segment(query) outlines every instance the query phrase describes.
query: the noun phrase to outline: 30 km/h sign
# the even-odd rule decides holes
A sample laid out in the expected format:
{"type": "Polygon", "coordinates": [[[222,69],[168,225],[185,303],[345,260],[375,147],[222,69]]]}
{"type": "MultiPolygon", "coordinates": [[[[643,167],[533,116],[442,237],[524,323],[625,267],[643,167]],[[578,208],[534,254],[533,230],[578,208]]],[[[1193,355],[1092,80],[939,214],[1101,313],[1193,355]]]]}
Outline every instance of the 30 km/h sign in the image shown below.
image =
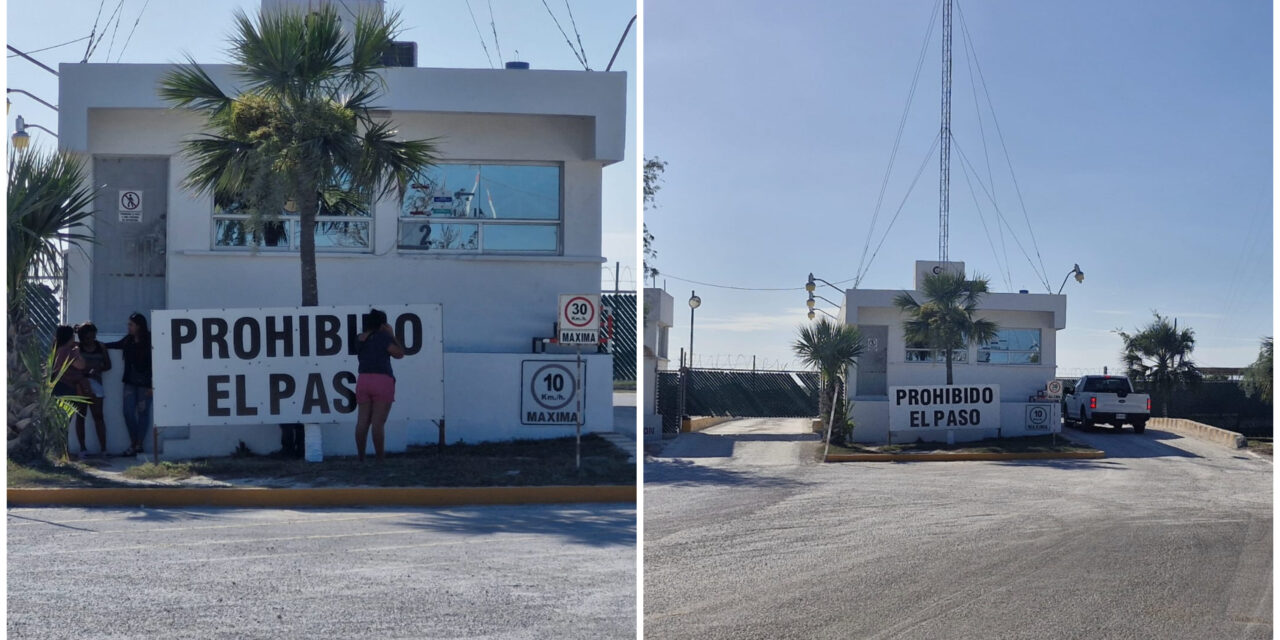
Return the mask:
{"type": "Polygon", "coordinates": [[[521,405],[521,425],[575,425],[579,422],[577,395],[579,388],[577,362],[573,360],[526,360],[522,362],[521,405]]]}
{"type": "Polygon", "coordinates": [[[599,331],[600,305],[599,294],[560,294],[559,299],[559,311],[558,315],[559,329],[557,340],[561,345],[594,345],[599,343],[599,331]]]}

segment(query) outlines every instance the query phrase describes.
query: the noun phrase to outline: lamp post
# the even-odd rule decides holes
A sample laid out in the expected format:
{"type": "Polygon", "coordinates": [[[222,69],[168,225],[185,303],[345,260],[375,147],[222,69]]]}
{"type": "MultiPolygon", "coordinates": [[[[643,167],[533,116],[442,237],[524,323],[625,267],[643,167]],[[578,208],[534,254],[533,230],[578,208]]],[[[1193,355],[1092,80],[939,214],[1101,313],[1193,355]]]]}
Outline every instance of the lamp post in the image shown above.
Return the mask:
{"type": "Polygon", "coordinates": [[[28,147],[30,140],[30,135],[26,131],[27,128],[34,128],[39,129],[48,133],[56,138],[57,134],[50,130],[42,126],[34,124],[26,123],[23,117],[19,115],[16,119],[15,124],[16,129],[11,138],[12,143],[15,149],[19,150],[23,150],[28,147]]]}
{"type": "Polygon", "coordinates": [[[1064,287],[1068,279],[1074,274],[1077,282],[1082,283],[1084,279],[1084,273],[1080,269],[1079,264],[1074,264],[1072,270],[1068,272],[1061,285],[1057,293],[1061,294],[1064,287]]]}
{"type": "Polygon", "coordinates": [[[809,310],[807,316],[809,320],[813,320],[815,317],[815,311],[823,313],[834,320],[837,317],[821,309],[815,309],[816,303],[815,298],[820,299],[839,308],[838,304],[822,296],[814,294],[813,291],[809,291],[806,305],[809,310]]]}
{"type": "Polygon", "coordinates": [[[691,296],[688,301],[689,306],[691,310],[690,325],[689,365],[691,369],[693,365],[693,348],[695,311],[701,305],[701,299],[696,295],[696,291],[691,290],[691,296]]]}

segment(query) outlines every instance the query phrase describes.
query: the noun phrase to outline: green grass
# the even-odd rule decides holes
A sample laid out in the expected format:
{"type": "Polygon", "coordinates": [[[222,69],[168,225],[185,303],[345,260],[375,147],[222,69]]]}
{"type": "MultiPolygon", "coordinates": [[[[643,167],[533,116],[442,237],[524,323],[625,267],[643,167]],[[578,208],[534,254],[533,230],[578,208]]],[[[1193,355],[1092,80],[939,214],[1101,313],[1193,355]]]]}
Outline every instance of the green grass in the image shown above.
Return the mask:
{"type": "Polygon", "coordinates": [[[29,463],[20,463],[8,459],[7,472],[8,487],[41,488],[76,488],[117,486],[111,482],[85,473],[82,466],[77,463],[70,462],[50,463],[43,460],[29,463]]]}
{"type": "MultiPolygon", "coordinates": [[[[303,484],[320,487],[362,486],[409,487],[517,486],[558,485],[633,485],[636,465],[627,461],[627,456],[605,440],[590,434],[582,437],[582,470],[574,468],[574,438],[450,445],[441,453],[434,447],[416,447],[403,454],[388,454],[384,463],[376,463],[371,454],[364,464],[351,457],[331,457],[319,463],[270,456],[242,455],[177,462],[146,463],[127,468],[122,475],[133,480],[183,479],[198,475],[233,483],[275,487],[303,484]]],[[[77,463],[66,463],[58,468],[25,467],[9,462],[9,487],[68,486],[120,486],[80,473],[77,463]]]]}
{"type": "Polygon", "coordinates": [[[636,381],[613,381],[613,391],[636,391],[636,381]]]}
{"type": "Polygon", "coordinates": [[[1089,447],[1076,444],[1062,437],[1058,437],[1055,443],[1052,435],[1015,438],[989,439],[952,445],[934,442],[907,443],[887,445],[866,445],[852,444],[846,447],[831,445],[830,453],[844,454],[859,453],[1022,453],[1094,451],[1089,447]]]}

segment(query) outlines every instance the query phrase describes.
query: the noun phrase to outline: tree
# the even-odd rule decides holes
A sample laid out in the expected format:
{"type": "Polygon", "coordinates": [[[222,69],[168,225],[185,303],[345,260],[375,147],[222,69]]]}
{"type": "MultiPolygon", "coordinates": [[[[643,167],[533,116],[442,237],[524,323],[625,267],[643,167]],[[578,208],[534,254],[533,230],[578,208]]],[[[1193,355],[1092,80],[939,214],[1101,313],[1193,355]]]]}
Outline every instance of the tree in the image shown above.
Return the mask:
{"type": "Polygon", "coordinates": [[[1163,415],[1169,417],[1169,400],[1176,388],[1197,383],[1202,379],[1197,365],[1190,359],[1195,344],[1194,331],[1188,328],[1178,330],[1176,318],[1173,322],[1153,311],[1154,321],[1132,334],[1119,330],[1115,331],[1123,341],[1121,357],[1128,376],[1133,380],[1147,383],[1159,396],[1163,415]]]}
{"type": "Polygon", "coordinates": [[[19,457],[37,452],[54,453],[56,448],[43,434],[56,434],[61,427],[64,440],[68,406],[52,401],[49,362],[43,350],[46,345],[37,339],[29,305],[42,290],[47,297],[49,290],[31,282],[34,275],[52,275],[61,272],[62,246],[81,246],[94,241],[85,222],[93,214],[89,208],[98,191],[88,185],[83,161],[65,152],[44,152],[33,149],[10,155],[7,198],[8,272],[8,360],[9,452],[19,457]]]}
{"type": "MultiPolygon", "coordinates": [[[[656,193],[661,189],[660,181],[666,167],[667,163],[656,156],[645,160],[643,179],[643,201],[645,211],[655,206],[656,193]]],[[[643,227],[643,248],[644,258],[643,271],[645,279],[656,278],[659,272],[655,265],[657,251],[653,248],[654,238],[653,234],[648,231],[646,222],[643,227]]]]}
{"type": "MultiPolygon", "coordinates": [[[[793,350],[805,365],[815,368],[819,371],[821,383],[819,401],[819,415],[825,421],[831,421],[835,424],[844,424],[843,411],[836,411],[839,415],[832,421],[831,407],[838,387],[836,383],[848,366],[854,365],[865,349],[864,341],[857,327],[841,324],[824,317],[811,324],[801,326],[798,330],[798,337],[792,345],[793,350]]],[[[844,431],[829,424],[833,442],[839,444],[845,442],[844,431]]]]}
{"type": "Polygon", "coordinates": [[[1262,341],[1258,357],[1245,371],[1242,385],[1246,394],[1259,397],[1264,403],[1271,404],[1273,400],[1272,392],[1273,386],[1273,337],[1266,337],[1262,341]]]}
{"type": "Polygon", "coordinates": [[[350,38],[343,34],[337,11],[330,6],[309,13],[286,10],[259,13],[255,24],[242,10],[236,13],[230,55],[243,91],[232,98],[192,58],[162,78],[160,96],[175,106],[204,115],[207,132],[183,143],[184,153],[194,166],[183,185],[199,194],[212,194],[217,203],[241,202],[250,216],[250,226],[259,226],[290,205],[299,212],[302,306],[318,306],[315,246],[316,217],[322,198],[332,201],[334,192],[348,192],[367,202],[396,192],[400,198],[414,175],[437,161],[434,140],[397,140],[396,125],[373,111],[384,84],[378,73],[383,55],[399,30],[399,13],[358,15],[350,38]]]}
{"type": "Polygon", "coordinates": [[[926,275],[922,283],[923,302],[919,302],[908,292],[904,291],[894,298],[894,305],[910,317],[902,323],[907,344],[923,344],[934,350],[941,350],[944,355],[947,385],[953,385],[953,351],[974,343],[983,344],[995,339],[998,329],[994,322],[974,317],[982,296],[989,292],[989,282],[985,277],[976,276],[971,280],[958,273],[945,272],[926,275]]]}

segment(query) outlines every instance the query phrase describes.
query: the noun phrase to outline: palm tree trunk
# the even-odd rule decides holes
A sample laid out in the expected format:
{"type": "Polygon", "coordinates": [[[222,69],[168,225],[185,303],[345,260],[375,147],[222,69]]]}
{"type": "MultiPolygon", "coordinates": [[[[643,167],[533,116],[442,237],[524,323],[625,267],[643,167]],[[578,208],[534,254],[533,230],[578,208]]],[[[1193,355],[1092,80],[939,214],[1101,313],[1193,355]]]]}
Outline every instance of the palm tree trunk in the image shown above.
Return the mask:
{"type": "Polygon", "coordinates": [[[299,243],[300,249],[301,274],[302,306],[307,307],[319,306],[316,261],[315,236],[318,199],[314,189],[307,189],[303,186],[299,193],[308,195],[300,195],[297,199],[300,217],[299,243]]]}
{"type": "Polygon", "coordinates": [[[953,353],[951,349],[947,349],[945,353],[946,381],[946,385],[951,386],[953,383],[953,353]]]}

